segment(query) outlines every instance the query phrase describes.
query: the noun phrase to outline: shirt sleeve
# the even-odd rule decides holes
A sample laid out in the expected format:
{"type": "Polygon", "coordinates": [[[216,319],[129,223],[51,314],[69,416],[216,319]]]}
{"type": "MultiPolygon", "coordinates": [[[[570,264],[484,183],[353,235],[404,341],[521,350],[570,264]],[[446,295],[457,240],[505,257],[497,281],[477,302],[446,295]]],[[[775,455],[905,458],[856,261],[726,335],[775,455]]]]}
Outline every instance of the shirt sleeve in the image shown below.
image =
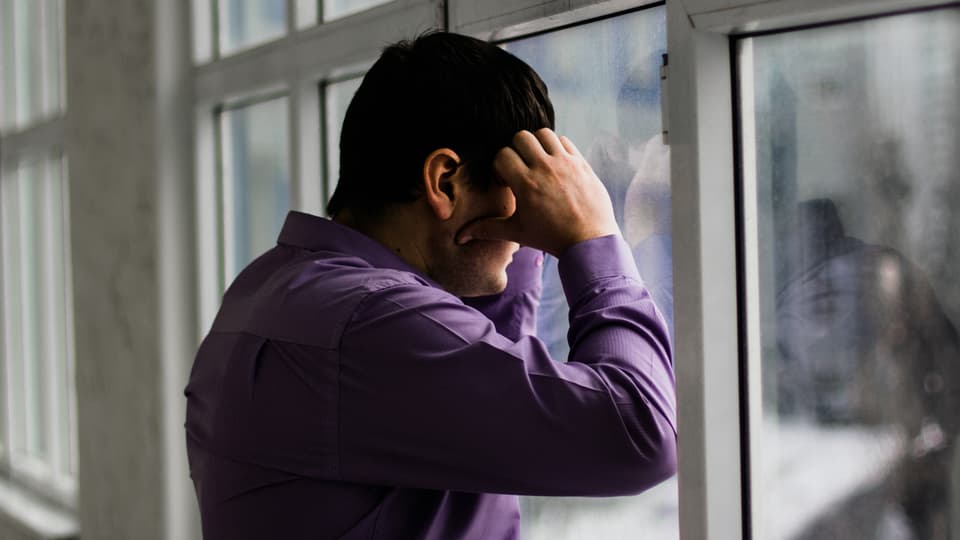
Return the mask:
{"type": "Polygon", "coordinates": [[[513,259],[507,270],[508,283],[505,290],[500,294],[462,299],[465,304],[481,312],[492,322],[499,333],[513,340],[518,340],[522,336],[535,334],[536,328],[536,314],[539,304],[542,287],[542,270],[544,258],[543,252],[524,246],[514,254],[513,259]]]}
{"type": "Polygon", "coordinates": [[[560,258],[560,274],[571,309],[571,352],[568,363],[553,361],[542,342],[529,334],[514,341],[500,334],[487,317],[441,290],[412,285],[396,285],[368,294],[345,330],[341,340],[339,419],[340,475],[346,481],[395,486],[475,492],[570,496],[633,495],[673,475],[676,465],[675,386],[668,330],[640,279],[628,248],[619,237],[609,236],[577,244],[560,258]]]}

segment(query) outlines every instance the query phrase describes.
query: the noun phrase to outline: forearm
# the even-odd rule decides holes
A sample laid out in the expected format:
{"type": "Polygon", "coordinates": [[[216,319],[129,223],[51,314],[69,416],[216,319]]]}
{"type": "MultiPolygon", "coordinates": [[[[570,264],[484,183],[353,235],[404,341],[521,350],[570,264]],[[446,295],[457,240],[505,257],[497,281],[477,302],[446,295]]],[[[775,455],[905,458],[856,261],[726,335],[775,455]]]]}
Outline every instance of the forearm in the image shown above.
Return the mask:
{"type": "Polygon", "coordinates": [[[563,259],[563,277],[571,298],[573,352],[568,362],[557,362],[534,335],[514,340],[494,330],[489,320],[438,291],[402,286],[371,295],[342,340],[342,378],[350,384],[341,388],[343,472],[345,480],[413,487],[467,491],[549,495],[624,495],[648,488],[675,473],[676,448],[673,372],[665,326],[638,278],[627,249],[618,238],[592,240],[563,259]]]}

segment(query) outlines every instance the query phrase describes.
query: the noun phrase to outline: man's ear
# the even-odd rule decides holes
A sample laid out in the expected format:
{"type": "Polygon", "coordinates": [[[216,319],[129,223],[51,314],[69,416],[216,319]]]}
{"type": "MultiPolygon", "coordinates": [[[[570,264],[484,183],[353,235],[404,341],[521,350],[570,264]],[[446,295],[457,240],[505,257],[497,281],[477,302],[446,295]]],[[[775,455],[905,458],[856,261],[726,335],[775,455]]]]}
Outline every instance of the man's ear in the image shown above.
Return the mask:
{"type": "Polygon", "coordinates": [[[427,203],[437,217],[442,220],[446,220],[451,217],[465,183],[466,177],[466,171],[457,153],[448,148],[441,148],[432,152],[424,161],[423,172],[424,191],[427,203]]]}

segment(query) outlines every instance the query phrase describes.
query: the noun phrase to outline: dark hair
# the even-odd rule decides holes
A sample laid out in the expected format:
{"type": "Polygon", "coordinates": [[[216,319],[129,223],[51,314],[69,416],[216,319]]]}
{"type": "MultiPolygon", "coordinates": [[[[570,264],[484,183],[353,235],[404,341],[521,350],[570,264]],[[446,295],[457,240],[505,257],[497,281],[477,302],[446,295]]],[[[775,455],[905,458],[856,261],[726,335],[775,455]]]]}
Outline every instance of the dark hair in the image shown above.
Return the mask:
{"type": "Polygon", "coordinates": [[[367,73],[347,109],[340,140],[340,173],[338,185],[327,207],[330,216],[345,208],[373,216],[388,204],[414,201],[422,194],[421,172],[425,158],[437,148],[450,148],[460,156],[472,185],[485,190],[493,179],[492,162],[498,150],[508,145],[516,131],[554,127],[554,113],[545,84],[526,63],[495,45],[466,36],[443,32],[430,32],[410,41],[402,41],[386,48],[379,59],[367,73]]]}

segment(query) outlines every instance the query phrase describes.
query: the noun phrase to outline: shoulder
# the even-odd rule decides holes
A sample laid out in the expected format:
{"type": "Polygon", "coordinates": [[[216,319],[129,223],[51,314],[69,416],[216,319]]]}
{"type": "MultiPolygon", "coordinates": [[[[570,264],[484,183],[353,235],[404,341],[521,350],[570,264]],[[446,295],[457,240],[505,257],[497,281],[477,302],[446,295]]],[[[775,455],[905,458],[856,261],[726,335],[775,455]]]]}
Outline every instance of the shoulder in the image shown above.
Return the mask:
{"type": "Polygon", "coordinates": [[[347,324],[345,332],[357,337],[366,335],[373,337],[393,336],[396,343],[409,343],[414,341],[471,343],[497,333],[492,321],[475,308],[467,305],[459,298],[443,290],[430,285],[402,280],[378,280],[370,283],[347,324]]]}
{"type": "Polygon", "coordinates": [[[260,263],[255,263],[241,273],[227,292],[215,323],[215,330],[223,332],[244,332],[281,341],[332,348],[338,343],[342,331],[362,304],[368,304],[375,299],[395,298],[399,301],[410,302],[412,298],[436,296],[438,291],[415,273],[396,269],[374,267],[359,258],[346,255],[317,252],[300,252],[260,263]]]}

